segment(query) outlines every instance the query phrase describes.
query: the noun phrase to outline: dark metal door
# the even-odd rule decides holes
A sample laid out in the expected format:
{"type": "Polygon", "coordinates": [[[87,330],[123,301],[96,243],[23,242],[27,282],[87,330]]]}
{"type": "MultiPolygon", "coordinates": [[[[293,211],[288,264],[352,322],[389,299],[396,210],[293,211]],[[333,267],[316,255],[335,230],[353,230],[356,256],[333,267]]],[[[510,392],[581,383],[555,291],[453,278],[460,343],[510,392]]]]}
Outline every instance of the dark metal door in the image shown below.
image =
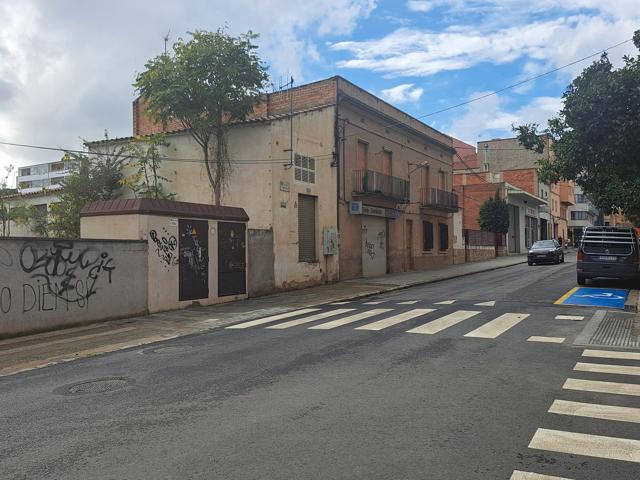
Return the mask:
{"type": "Polygon", "coordinates": [[[218,297],[243,294],[246,293],[246,238],[245,234],[246,226],[242,223],[238,223],[218,222],[218,297]]]}
{"type": "Polygon", "coordinates": [[[208,246],[208,222],[200,220],[179,219],[179,301],[208,298],[209,294],[208,281],[208,267],[209,263],[208,246]]]}

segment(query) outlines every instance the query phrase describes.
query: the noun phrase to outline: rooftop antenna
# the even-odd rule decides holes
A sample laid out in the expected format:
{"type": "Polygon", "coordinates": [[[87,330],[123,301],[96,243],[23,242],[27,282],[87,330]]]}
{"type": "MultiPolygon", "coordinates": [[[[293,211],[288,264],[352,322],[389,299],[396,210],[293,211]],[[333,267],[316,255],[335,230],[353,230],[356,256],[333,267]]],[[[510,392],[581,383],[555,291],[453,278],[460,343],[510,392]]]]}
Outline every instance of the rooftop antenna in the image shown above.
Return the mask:
{"type": "Polygon", "coordinates": [[[167,47],[170,35],[170,30],[168,30],[168,31],[164,38],[164,53],[166,56],[167,52],[167,47]]]}
{"type": "Polygon", "coordinates": [[[289,106],[290,128],[290,148],[283,151],[290,151],[290,161],[288,165],[285,165],[285,168],[291,168],[293,165],[293,94],[292,90],[294,82],[293,76],[291,76],[289,81],[283,85],[280,80],[279,90],[281,91],[288,87],[289,91],[289,106]]]}

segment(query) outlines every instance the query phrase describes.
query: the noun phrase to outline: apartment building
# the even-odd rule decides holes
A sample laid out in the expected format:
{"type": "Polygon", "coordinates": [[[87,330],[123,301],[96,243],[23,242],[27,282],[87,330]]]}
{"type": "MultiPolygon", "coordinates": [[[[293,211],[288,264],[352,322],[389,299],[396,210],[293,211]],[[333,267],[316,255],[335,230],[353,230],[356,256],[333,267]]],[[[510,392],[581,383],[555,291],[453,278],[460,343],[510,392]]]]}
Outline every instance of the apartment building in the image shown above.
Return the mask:
{"type": "Polygon", "coordinates": [[[16,180],[16,186],[19,192],[24,194],[37,192],[43,189],[48,189],[60,187],[63,179],[68,176],[70,172],[63,161],[58,161],[27,166],[18,168],[18,174],[16,180]]]}

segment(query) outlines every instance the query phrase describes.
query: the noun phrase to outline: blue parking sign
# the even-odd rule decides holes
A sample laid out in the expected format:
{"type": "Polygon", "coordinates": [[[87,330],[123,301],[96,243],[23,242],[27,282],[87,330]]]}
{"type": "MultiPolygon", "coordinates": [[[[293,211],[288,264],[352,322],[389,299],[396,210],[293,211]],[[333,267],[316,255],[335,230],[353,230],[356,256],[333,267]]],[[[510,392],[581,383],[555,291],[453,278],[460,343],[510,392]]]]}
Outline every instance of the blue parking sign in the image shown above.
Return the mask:
{"type": "Polygon", "coordinates": [[[566,294],[556,302],[557,304],[570,305],[591,306],[607,308],[623,309],[629,292],[628,290],[620,289],[589,288],[584,287],[582,288],[575,288],[566,294]]]}

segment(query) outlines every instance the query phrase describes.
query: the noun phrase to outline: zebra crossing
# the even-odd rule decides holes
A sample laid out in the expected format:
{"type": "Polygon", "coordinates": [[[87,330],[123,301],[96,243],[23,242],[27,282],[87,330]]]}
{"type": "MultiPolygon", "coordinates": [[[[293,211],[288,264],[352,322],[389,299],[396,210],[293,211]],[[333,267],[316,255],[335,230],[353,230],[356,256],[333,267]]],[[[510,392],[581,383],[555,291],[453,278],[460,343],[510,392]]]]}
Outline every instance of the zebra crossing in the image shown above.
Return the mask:
{"type": "MultiPolygon", "coordinates": [[[[424,319],[429,321],[408,329],[405,333],[429,335],[434,335],[481,314],[490,314],[491,309],[457,310],[437,316],[441,309],[454,308],[455,300],[438,301],[428,308],[419,304],[419,300],[401,300],[395,301],[377,300],[364,302],[354,302],[344,301],[331,303],[329,307],[339,307],[323,311],[320,307],[307,308],[248,321],[226,327],[228,329],[245,329],[255,327],[262,327],[272,330],[281,330],[297,327],[304,327],[310,330],[329,330],[350,326],[355,330],[377,332],[411,321],[424,319]],[[329,321],[319,322],[325,319],[329,321]]],[[[504,313],[469,331],[463,336],[471,338],[495,339],[520,323],[531,315],[524,313],[504,313]]],[[[495,306],[495,300],[473,304],[479,306],[495,306]]]]}
{"type": "MultiPolygon", "coordinates": [[[[567,417],[576,417],[598,421],[612,422],[612,431],[617,431],[615,423],[640,424],[640,380],[632,383],[627,382],[594,380],[586,378],[567,378],[562,388],[570,394],[590,393],[591,402],[579,401],[572,399],[554,399],[548,410],[550,414],[567,417]],[[620,403],[630,398],[635,402],[633,406],[613,405],[609,403],[620,403]],[[603,398],[593,393],[608,395],[603,398]],[[616,400],[611,399],[612,395],[618,396],[616,400]]],[[[587,431],[583,427],[578,431],[568,431],[539,427],[535,431],[527,447],[534,450],[594,458],[629,464],[640,464],[640,437],[630,438],[597,434],[587,431]]],[[[577,362],[572,370],[586,374],[610,375],[614,381],[617,375],[624,375],[630,378],[640,375],[640,365],[632,363],[640,360],[640,353],[627,351],[614,351],[585,349],[581,355],[587,359],[598,359],[622,361],[626,364],[616,364],[577,362]]],[[[526,472],[515,469],[510,480],[527,479],[556,479],[573,480],[565,477],[551,476],[535,472],[526,472]]],[[[636,472],[640,472],[639,465],[636,472]]]]}

